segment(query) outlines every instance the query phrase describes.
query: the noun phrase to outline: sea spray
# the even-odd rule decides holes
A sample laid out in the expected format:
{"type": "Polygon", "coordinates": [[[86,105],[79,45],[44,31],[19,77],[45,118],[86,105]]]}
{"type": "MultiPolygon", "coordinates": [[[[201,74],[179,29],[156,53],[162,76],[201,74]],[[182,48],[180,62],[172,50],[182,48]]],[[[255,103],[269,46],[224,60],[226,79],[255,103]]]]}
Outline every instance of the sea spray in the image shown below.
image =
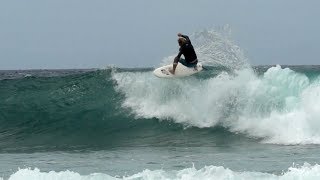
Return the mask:
{"type": "MultiPolygon", "coordinates": [[[[250,68],[248,61],[240,47],[233,42],[231,34],[231,28],[227,25],[220,28],[215,28],[207,30],[198,31],[190,35],[191,41],[194,47],[198,57],[199,61],[205,66],[221,66],[233,70],[239,69],[250,68]]],[[[174,58],[176,55],[170,55],[172,56],[165,57],[162,61],[161,65],[166,65],[172,63],[174,58]]],[[[179,48],[177,46],[177,54],[179,48]]]]}

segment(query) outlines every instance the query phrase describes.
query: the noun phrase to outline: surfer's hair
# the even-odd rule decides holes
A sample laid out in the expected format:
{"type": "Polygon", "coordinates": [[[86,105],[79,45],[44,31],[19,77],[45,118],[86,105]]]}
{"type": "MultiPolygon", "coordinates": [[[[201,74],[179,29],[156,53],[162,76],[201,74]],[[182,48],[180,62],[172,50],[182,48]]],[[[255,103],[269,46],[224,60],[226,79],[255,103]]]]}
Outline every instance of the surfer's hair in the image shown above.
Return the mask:
{"type": "Polygon", "coordinates": [[[179,45],[182,45],[186,43],[187,41],[185,38],[181,37],[179,37],[178,40],[179,45]]]}

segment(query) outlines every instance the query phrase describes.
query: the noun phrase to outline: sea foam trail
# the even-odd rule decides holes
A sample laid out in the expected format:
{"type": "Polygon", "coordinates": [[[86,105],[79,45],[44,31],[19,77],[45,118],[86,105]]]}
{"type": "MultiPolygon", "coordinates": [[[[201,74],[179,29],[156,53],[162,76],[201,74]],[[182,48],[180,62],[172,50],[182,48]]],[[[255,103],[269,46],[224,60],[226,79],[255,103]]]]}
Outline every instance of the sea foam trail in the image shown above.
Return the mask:
{"type": "Polygon", "coordinates": [[[302,167],[291,167],[285,172],[280,175],[273,174],[260,172],[236,172],[224,167],[220,166],[207,166],[201,169],[197,169],[193,167],[184,169],[179,171],[149,170],[145,170],[142,172],[135,174],[131,176],[123,177],[114,177],[107,174],[97,173],[92,174],[88,175],[81,175],[78,173],[70,171],[65,171],[57,172],[53,171],[47,172],[42,172],[38,169],[21,169],[16,172],[9,177],[9,180],[51,180],[55,179],[82,180],[114,180],[118,179],[133,180],[137,179],[156,180],[198,180],[196,179],[203,180],[209,179],[208,180],[214,179],[219,180],[246,180],[257,179],[280,180],[288,180],[297,179],[312,180],[320,178],[320,165],[315,165],[313,166],[309,164],[305,163],[302,167]]]}

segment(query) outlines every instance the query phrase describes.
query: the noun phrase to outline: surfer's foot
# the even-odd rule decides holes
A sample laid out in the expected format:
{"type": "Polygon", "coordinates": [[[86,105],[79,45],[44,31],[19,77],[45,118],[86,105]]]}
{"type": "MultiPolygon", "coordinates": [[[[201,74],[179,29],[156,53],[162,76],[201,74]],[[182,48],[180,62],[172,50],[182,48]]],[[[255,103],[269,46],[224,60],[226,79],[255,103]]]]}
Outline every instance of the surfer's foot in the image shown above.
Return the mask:
{"type": "Polygon", "coordinates": [[[194,70],[197,71],[198,71],[197,66],[194,66],[194,70]]]}

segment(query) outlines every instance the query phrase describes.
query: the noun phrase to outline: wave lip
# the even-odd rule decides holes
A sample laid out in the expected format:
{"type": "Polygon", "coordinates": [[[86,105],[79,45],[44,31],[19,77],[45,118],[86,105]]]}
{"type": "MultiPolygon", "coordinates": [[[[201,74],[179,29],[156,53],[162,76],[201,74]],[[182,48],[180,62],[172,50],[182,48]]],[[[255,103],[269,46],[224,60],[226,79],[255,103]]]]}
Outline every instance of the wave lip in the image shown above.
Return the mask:
{"type": "Polygon", "coordinates": [[[157,180],[186,180],[191,179],[198,180],[209,180],[213,179],[224,180],[249,180],[254,179],[279,180],[306,179],[315,180],[320,178],[320,165],[317,164],[312,166],[306,162],[303,166],[297,167],[291,167],[286,171],[279,175],[269,173],[257,172],[243,171],[245,172],[237,172],[221,166],[206,166],[200,169],[196,169],[195,167],[183,169],[178,171],[150,170],[147,169],[131,176],[123,176],[125,177],[116,176],[114,177],[107,174],[99,173],[95,173],[88,175],[80,175],[79,173],[70,171],[65,171],[57,172],[53,171],[47,172],[41,172],[38,168],[32,169],[20,169],[15,173],[10,176],[8,180],[49,180],[57,179],[80,180],[100,180],[104,179],[109,180],[123,179],[130,180],[141,179],[152,180],[156,179],[157,180]]]}

